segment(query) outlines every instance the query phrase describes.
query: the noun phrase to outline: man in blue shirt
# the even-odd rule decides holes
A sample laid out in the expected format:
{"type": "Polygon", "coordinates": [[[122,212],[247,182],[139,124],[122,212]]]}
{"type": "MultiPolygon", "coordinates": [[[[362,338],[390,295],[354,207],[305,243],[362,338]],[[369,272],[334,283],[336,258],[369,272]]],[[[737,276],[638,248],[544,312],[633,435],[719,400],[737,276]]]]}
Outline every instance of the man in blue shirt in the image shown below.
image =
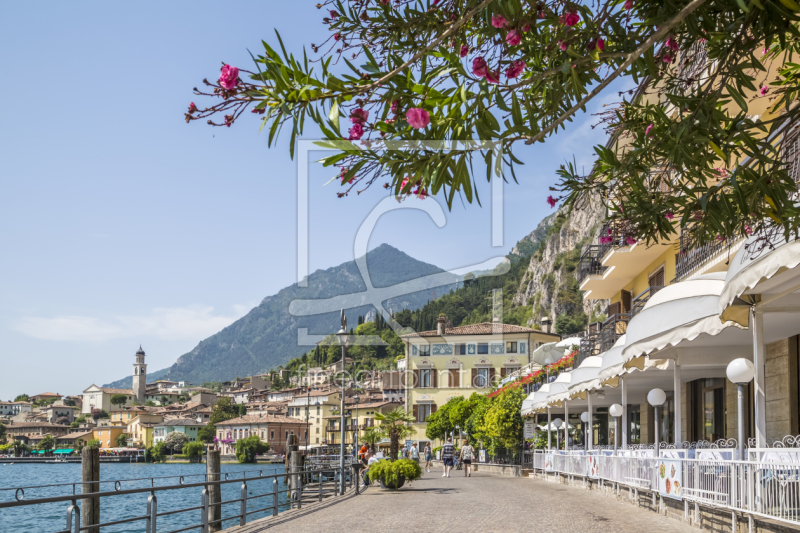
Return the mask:
{"type": "Polygon", "coordinates": [[[450,470],[454,464],[455,449],[452,443],[452,438],[448,436],[447,441],[442,448],[442,457],[444,469],[443,477],[450,477],[450,470]]]}

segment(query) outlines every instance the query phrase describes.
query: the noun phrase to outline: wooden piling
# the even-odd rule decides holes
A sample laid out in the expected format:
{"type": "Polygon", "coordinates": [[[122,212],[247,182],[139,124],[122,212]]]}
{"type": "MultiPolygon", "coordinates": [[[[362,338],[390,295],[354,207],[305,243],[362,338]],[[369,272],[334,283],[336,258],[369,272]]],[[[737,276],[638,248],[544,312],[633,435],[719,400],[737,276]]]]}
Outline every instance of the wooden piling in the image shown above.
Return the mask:
{"type": "MultiPolygon", "coordinates": [[[[100,466],[99,457],[99,447],[85,447],[81,450],[82,468],[82,479],[81,494],[95,493],[100,491],[99,478],[99,470],[100,466]]],[[[83,526],[92,526],[100,523],[100,506],[99,497],[81,499],[81,522],[83,526]]],[[[99,533],[99,528],[91,527],[85,531],[88,533],[99,533]]]]}
{"type": "MultiPolygon", "coordinates": [[[[221,530],[222,526],[220,522],[212,522],[221,518],[221,505],[212,505],[221,502],[221,486],[217,484],[213,485],[207,485],[209,507],[208,508],[208,520],[210,532],[217,532],[221,530]]],[[[221,477],[220,470],[220,451],[209,449],[207,453],[206,466],[207,481],[220,481],[221,477]]]]}

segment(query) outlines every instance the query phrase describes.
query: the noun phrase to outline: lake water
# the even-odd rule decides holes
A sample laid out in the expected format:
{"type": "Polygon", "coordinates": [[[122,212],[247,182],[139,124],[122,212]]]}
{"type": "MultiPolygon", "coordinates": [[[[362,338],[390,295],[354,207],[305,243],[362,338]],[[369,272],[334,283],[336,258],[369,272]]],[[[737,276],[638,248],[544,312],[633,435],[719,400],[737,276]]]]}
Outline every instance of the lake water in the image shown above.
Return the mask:
{"type": "MultiPolygon", "coordinates": [[[[147,478],[122,483],[121,490],[154,486],[178,485],[180,477],[205,473],[206,464],[188,464],[100,463],[101,491],[114,491],[114,480],[129,480],[147,478]]],[[[14,490],[3,489],[41,485],[79,482],[81,478],[81,464],[30,464],[16,463],[12,465],[0,464],[0,502],[14,501],[14,490]]],[[[44,533],[65,529],[68,502],[61,502],[11,508],[0,508],[0,532],[29,533],[44,533]]],[[[101,523],[145,514],[148,493],[101,497],[101,523]]],[[[156,492],[159,513],[200,505],[202,487],[190,488],[156,492]]],[[[221,464],[221,471],[232,479],[236,473],[246,471],[252,476],[262,471],[264,475],[284,472],[283,464],[221,464]]],[[[158,532],[171,531],[200,523],[200,510],[158,518],[158,532]]],[[[258,509],[272,505],[272,479],[248,481],[248,492],[253,496],[268,493],[268,497],[248,501],[248,509],[258,509]]],[[[25,500],[72,494],[72,486],[25,489],[25,500]]],[[[103,528],[102,532],[127,533],[145,531],[145,520],[132,523],[103,528]]],[[[240,498],[241,483],[222,484],[222,501],[240,498]]],[[[223,506],[222,517],[240,513],[239,502],[223,506]]],[[[279,478],[279,503],[286,504],[287,500],[284,481],[279,478]]],[[[248,516],[248,522],[268,515],[270,511],[248,516]]],[[[203,477],[184,477],[184,483],[201,482],[203,477]]],[[[224,523],[225,528],[238,525],[238,518],[224,523]]],[[[288,504],[280,507],[282,511],[288,508],[288,504]]]]}

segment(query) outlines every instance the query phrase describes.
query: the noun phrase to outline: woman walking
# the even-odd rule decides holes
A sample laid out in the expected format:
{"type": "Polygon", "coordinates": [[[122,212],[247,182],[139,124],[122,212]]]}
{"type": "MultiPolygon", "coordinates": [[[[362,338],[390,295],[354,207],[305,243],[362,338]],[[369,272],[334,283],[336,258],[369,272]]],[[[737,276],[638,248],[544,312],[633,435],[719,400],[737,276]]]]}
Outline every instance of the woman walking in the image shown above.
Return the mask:
{"type": "Polygon", "coordinates": [[[424,450],[425,466],[424,468],[426,472],[430,473],[432,464],[432,450],[428,441],[424,450]]]}
{"type": "Polygon", "coordinates": [[[464,469],[465,477],[471,477],[471,465],[472,459],[474,455],[474,450],[466,439],[461,449],[460,457],[464,465],[464,469]]]}

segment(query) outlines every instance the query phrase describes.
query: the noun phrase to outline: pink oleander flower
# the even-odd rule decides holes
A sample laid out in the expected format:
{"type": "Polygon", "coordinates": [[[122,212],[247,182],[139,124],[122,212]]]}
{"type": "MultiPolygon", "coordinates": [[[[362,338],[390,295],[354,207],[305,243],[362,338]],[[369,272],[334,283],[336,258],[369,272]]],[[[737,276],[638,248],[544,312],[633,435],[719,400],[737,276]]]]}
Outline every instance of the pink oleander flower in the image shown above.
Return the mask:
{"type": "Polygon", "coordinates": [[[486,77],[488,70],[487,64],[484,58],[479,56],[473,59],[472,71],[475,76],[481,78],[486,77]]]}
{"type": "Polygon", "coordinates": [[[438,4],[440,0],[433,0],[433,4],[434,6],[438,4]]]}
{"type": "Polygon", "coordinates": [[[630,236],[629,235],[626,239],[626,244],[629,245],[633,245],[637,243],[637,240],[634,238],[630,236]]]}
{"type": "Polygon", "coordinates": [[[391,108],[391,112],[396,115],[397,114],[398,114],[399,105],[399,101],[397,100],[396,100],[392,102],[391,108]]]}
{"type": "Polygon", "coordinates": [[[550,195],[551,196],[548,196],[546,200],[548,204],[549,204],[551,208],[554,208],[557,202],[557,200],[550,195]]]}
{"type": "Polygon", "coordinates": [[[194,102],[190,102],[189,109],[188,111],[190,114],[198,111],[198,109],[195,104],[194,102]]]}
{"type": "Polygon", "coordinates": [[[238,84],[239,69],[226,64],[223,65],[219,79],[220,86],[224,89],[229,90],[234,89],[238,84]]]}
{"type": "Polygon", "coordinates": [[[421,187],[418,187],[411,193],[415,195],[420,199],[423,200],[427,197],[427,193],[425,189],[421,187]]]}
{"type": "Polygon", "coordinates": [[[527,23],[522,26],[522,32],[528,33],[526,32],[530,31],[531,27],[529,23],[527,23]]]}
{"type": "Polygon", "coordinates": [[[499,84],[499,69],[495,71],[487,71],[486,79],[488,83],[493,84],[499,84]]]}
{"type": "Polygon", "coordinates": [[[673,57],[671,56],[672,55],[666,54],[662,57],[662,61],[666,63],[670,63],[673,61],[673,57]]]}
{"type": "Polygon", "coordinates": [[[498,14],[492,16],[491,21],[492,26],[496,28],[501,28],[508,24],[508,22],[502,15],[498,14]]]}
{"type": "Polygon", "coordinates": [[[669,220],[673,220],[674,218],[674,214],[670,211],[669,211],[665,213],[665,218],[669,220]]]}
{"type": "Polygon", "coordinates": [[[604,50],[605,43],[603,39],[602,38],[598,38],[596,44],[597,48],[601,51],[604,50]]]}
{"type": "Polygon", "coordinates": [[[233,115],[225,115],[224,118],[224,124],[226,127],[230,127],[233,123],[234,122],[234,118],[233,115]]]}
{"type": "Polygon", "coordinates": [[[649,137],[653,137],[652,136],[650,133],[652,129],[654,126],[655,125],[651,123],[646,129],[645,134],[645,136],[649,137]]]}
{"type": "Polygon", "coordinates": [[[409,177],[407,175],[403,180],[401,184],[401,192],[404,190],[409,181],[409,177]]]}
{"type": "Polygon", "coordinates": [[[580,16],[575,11],[568,13],[564,16],[563,21],[564,24],[569,27],[576,25],[580,20],[580,16]]]}
{"type": "Polygon", "coordinates": [[[340,40],[341,37],[339,33],[337,33],[334,35],[334,39],[337,41],[340,40]]]}
{"type": "Polygon", "coordinates": [[[565,41],[562,40],[558,41],[559,48],[563,51],[566,51],[568,46],[568,43],[565,41]]]}
{"type": "Polygon", "coordinates": [[[518,30],[514,29],[509,32],[506,36],[506,41],[509,46],[515,46],[520,44],[521,40],[521,34],[518,30]]]}
{"type": "Polygon", "coordinates": [[[469,46],[465,44],[461,46],[460,51],[460,57],[464,57],[468,54],[469,50],[469,46]]]}
{"type": "Polygon", "coordinates": [[[599,242],[602,244],[608,244],[612,243],[613,239],[611,236],[602,236],[604,237],[600,237],[599,242]]]}
{"type": "Polygon", "coordinates": [[[340,180],[342,185],[344,185],[345,184],[347,169],[343,167],[342,167],[340,171],[340,180]]]}
{"type": "Polygon", "coordinates": [[[751,235],[753,233],[753,229],[747,224],[745,222],[744,227],[745,232],[747,235],[751,235]]]}
{"type": "Polygon", "coordinates": [[[722,242],[724,239],[724,237],[718,234],[716,237],[716,239],[718,242],[722,242]]]}
{"type": "Polygon", "coordinates": [[[766,86],[762,86],[760,90],[760,92],[761,96],[762,96],[766,95],[769,90],[770,89],[766,86]]]}
{"type": "Polygon", "coordinates": [[[715,169],[716,173],[718,174],[720,178],[727,178],[728,176],[728,172],[726,168],[724,167],[719,167],[715,169]]]}
{"type": "Polygon", "coordinates": [[[407,111],[406,116],[407,121],[410,126],[416,129],[421,129],[426,127],[430,122],[430,117],[429,113],[425,110],[420,108],[412,108],[407,111]]]}
{"type": "Polygon", "coordinates": [[[537,12],[537,16],[539,19],[543,19],[546,18],[546,13],[545,15],[544,11],[539,11],[537,12]]]}
{"type": "Polygon", "coordinates": [[[629,10],[633,9],[633,0],[626,0],[624,7],[625,10],[629,10]]]}
{"type": "Polygon", "coordinates": [[[519,77],[525,69],[526,65],[523,60],[518,60],[511,63],[506,70],[505,74],[508,79],[515,79],[519,77]]]}
{"type": "Polygon", "coordinates": [[[334,19],[338,17],[339,15],[337,11],[335,10],[330,10],[330,18],[334,19]]]}
{"type": "Polygon", "coordinates": [[[363,125],[367,120],[369,115],[369,111],[365,110],[362,108],[357,108],[351,112],[350,121],[354,124],[359,124],[363,125]]]}
{"type": "Polygon", "coordinates": [[[364,133],[363,127],[361,124],[355,123],[349,130],[349,140],[351,141],[356,140],[360,140],[364,133]]]}
{"type": "Polygon", "coordinates": [[[667,39],[665,46],[670,49],[676,51],[680,48],[677,42],[673,36],[669,36],[667,39]]]}

